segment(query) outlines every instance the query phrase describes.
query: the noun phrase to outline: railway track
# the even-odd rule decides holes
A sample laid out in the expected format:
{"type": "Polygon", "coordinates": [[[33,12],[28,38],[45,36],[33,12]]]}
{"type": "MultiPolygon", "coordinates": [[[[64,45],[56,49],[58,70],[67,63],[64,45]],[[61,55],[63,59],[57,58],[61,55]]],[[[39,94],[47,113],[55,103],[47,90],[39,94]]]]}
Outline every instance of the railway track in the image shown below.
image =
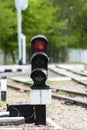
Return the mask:
{"type": "MultiPolygon", "coordinates": [[[[87,97],[87,93],[85,92],[81,92],[68,90],[64,89],[56,88],[52,88],[52,98],[55,99],[61,99],[65,100],[65,103],[68,104],[72,104],[79,105],[87,107],[87,99],[86,101],[87,97]]],[[[9,80],[7,86],[12,89],[17,91],[22,92],[29,93],[29,88],[31,85],[31,83],[21,82],[20,80],[18,83],[18,79],[16,82],[16,78],[15,80],[9,80]]]]}
{"type": "MultiPolygon", "coordinates": [[[[87,83],[86,82],[87,78],[86,75],[78,73],[74,71],[67,68],[61,67],[63,66],[56,65],[54,66],[49,66],[49,71],[51,72],[50,74],[55,76],[53,77],[56,83],[56,81],[57,81],[56,85],[57,83],[58,85],[58,81],[57,80],[59,79],[57,78],[61,78],[61,74],[63,77],[62,77],[64,80],[64,77],[66,82],[66,79],[68,83],[71,78],[72,82],[78,82],[76,83],[81,84],[87,87],[87,83]],[[53,73],[56,73],[56,78],[55,75],[53,73]],[[58,77],[57,76],[58,74],[58,77]]],[[[55,85],[53,88],[52,86],[52,93],[53,91],[52,95],[53,93],[52,97],[57,99],[58,98],[66,100],[64,101],[68,100],[71,101],[72,99],[73,103],[78,104],[78,102],[82,102],[80,103],[83,104],[87,106],[87,89],[84,90],[86,91],[79,91],[71,89],[66,88],[68,89],[66,89],[57,87],[55,89],[55,85]]],[[[8,81],[7,83],[8,87],[17,91],[28,93],[29,93],[29,88],[31,85],[32,84],[23,80],[18,80],[21,78],[17,79],[19,78],[16,78],[16,76],[18,77],[22,76],[22,72],[20,73],[19,73],[13,76],[8,76],[8,81]]],[[[23,73],[23,77],[24,79],[26,75],[26,77],[28,76],[29,78],[29,73],[28,75],[25,73],[23,73]]],[[[49,78],[48,82],[51,82],[51,79],[53,78],[49,78]]]]}
{"type": "MultiPolygon", "coordinates": [[[[65,80],[62,81],[66,83],[65,84],[69,82],[72,82],[76,84],[76,86],[71,86],[75,88],[77,85],[78,83],[78,86],[84,86],[86,88],[85,91],[77,91],[73,89],[71,89],[71,90],[67,88],[59,87],[59,82],[63,82],[57,79],[59,78],[62,79],[62,76],[58,76],[57,78],[57,74],[60,75],[60,74],[56,72],[56,75],[55,77],[53,74],[53,79],[52,81],[50,77],[48,81],[48,85],[50,81],[51,82],[55,82],[56,86],[58,87],[55,87],[55,85],[50,85],[53,86],[52,89],[52,98],[54,99],[53,101],[55,104],[55,101],[57,106],[55,107],[55,105],[51,107],[53,111],[53,108],[57,109],[55,108],[57,108],[58,108],[56,112],[54,110],[54,112],[53,115],[51,114],[48,114],[53,117],[51,118],[54,119],[54,115],[55,115],[55,119],[58,124],[59,120],[61,120],[60,125],[61,126],[63,125],[61,125],[63,121],[61,119],[63,118],[58,116],[63,115],[62,114],[63,112],[62,110],[66,111],[64,108],[64,106],[67,107],[69,107],[69,110],[68,108],[67,111],[70,110],[68,111],[71,113],[70,109],[76,107],[76,109],[80,108],[75,105],[80,105],[86,107],[87,109],[87,88],[86,84],[82,84],[78,82],[74,81],[70,74],[70,77],[68,76],[63,75],[63,79],[65,76],[65,80]],[[66,106],[65,104],[69,105],[72,104],[76,104],[72,107],[66,106]],[[61,102],[60,108],[61,112],[59,110],[59,102],[61,102]],[[57,118],[59,117],[60,118],[57,122],[56,116],[57,118]],[[61,105],[63,105],[63,108],[61,109],[61,105]],[[80,99],[78,99],[76,98],[80,97],[80,99]],[[59,100],[56,99],[61,99],[59,100]],[[58,114],[57,116],[57,114],[57,112],[58,114]],[[84,100],[81,100],[82,99],[84,100]],[[56,114],[55,114],[54,113],[56,113],[56,114]]],[[[23,81],[18,79],[18,75],[20,77],[21,74],[22,77],[22,72],[20,75],[18,73],[17,77],[13,78],[15,76],[10,76],[10,79],[9,77],[7,78],[8,80],[7,84],[10,88],[10,92],[12,91],[11,89],[13,89],[13,92],[15,96],[14,98],[16,102],[17,98],[16,100],[16,90],[17,92],[18,93],[22,93],[21,94],[22,95],[20,96],[20,94],[19,94],[19,97],[22,100],[21,96],[24,94],[29,93],[29,87],[30,87],[32,83],[27,82],[23,80],[23,81]],[[15,93],[14,91],[15,89],[15,93]],[[11,79],[12,78],[14,79],[11,79]]],[[[80,80],[81,76],[77,75],[79,76],[77,77],[79,81],[82,81],[86,82],[86,76],[83,75],[84,79],[82,80],[80,80]]],[[[69,119],[67,119],[66,118],[66,122],[70,119],[71,116],[69,116],[69,119]]],[[[85,109],[83,108],[81,106],[81,109],[83,109],[83,113],[85,109]]],[[[52,71],[50,70],[52,73],[55,73],[52,69],[52,71]]],[[[79,110],[79,109],[78,110],[79,112],[80,114],[81,112],[79,110]]],[[[63,70],[64,70],[64,68],[60,68],[63,70]]],[[[75,116],[76,122],[77,120],[75,116]]],[[[76,73],[71,72],[74,74],[76,73]]],[[[24,74],[23,77],[25,78],[24,74]]],[[[86,119],[84,118],[83,118],[84,120],[86,119]]],[[[51,110],[51,113],[53,113],[52,112],[51,110]]],[[[64,115],[63,117],[65,118],[64,115]]],[[[81,122],[82,124],[82,119],[81,122]]],[[[68,69],[67,71],[69,71],[68,69]]],[[[65,113],[67,114],[67,112],[65,113]]],[[[68,117],[68,115],[66,116],[68,117]]],[[[52,68],[53,70],[53,67],[52,68]]],[[[57,70],[57,67],[56,68],[57,70]]],[[[9,92],[9,89],[8,90],[9,92]]],[[[81,119],[81,116],[80,117],[81,119]]]]}
{"type": "Polygon", "coordinates": [[[65,68],[61,66],[56,65],[58,66],[49,67],[49,70],[63,76],[71,78],[71,80],[73,80],[83,85],[87,86],[87,75],[79,73],[69,69],[65,68]]]}

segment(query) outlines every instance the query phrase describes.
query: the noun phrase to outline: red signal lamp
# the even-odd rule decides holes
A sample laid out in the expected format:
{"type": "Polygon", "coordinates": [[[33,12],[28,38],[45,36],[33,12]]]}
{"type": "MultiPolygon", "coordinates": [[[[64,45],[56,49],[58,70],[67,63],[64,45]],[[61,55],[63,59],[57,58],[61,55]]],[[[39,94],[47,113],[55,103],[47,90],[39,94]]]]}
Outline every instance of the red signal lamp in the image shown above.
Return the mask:
{"type": "Polygon", "coordinates": [[[43,43],[40,43],[36,44],[36,48],[35,46],[36,50],[40,51],[44,49],[44,44],[43,43]]]}

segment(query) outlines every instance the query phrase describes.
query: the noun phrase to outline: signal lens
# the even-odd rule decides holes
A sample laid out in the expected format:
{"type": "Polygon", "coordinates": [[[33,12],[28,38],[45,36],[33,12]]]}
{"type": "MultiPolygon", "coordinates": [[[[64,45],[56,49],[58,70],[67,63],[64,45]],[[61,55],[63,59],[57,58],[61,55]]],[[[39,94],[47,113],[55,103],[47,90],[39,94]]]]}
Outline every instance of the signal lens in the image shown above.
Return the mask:
{"type": "Polygon", "coordinates": [[[36,81],[40,82],[44,81],[44,76],[41,74],[37,74],[35,78],[36,81]]]}
{"type": "Polygon", "coordinates": [[[44,48],[44,44],[43,43],[40,43],[36,44],[35,48],[39,51],[43,50],[44,48]]]}

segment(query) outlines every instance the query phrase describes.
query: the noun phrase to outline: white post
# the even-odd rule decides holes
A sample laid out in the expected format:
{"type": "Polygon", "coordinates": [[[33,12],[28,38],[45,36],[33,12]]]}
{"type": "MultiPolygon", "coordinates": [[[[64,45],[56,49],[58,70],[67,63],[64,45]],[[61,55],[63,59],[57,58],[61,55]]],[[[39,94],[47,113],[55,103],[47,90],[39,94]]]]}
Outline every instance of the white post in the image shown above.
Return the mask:
{"type": "Polygon", "coordinates": [[[25,35],[21,34],[22,46],[22,63],[25,64],[26,64],[26,39],[25,35]]]}
{"type": "Polygon", "coordinates": [[[20,60],[22,60],[22,56],[21,43],[21,39],[22,27],[21,18],[22,20],[21,15],[21,9],[19,7],[17,10],[18,23],[18,57],[19,63],[20,65],[22,61],[20,60]]]}
{"type": "Polygon", "coordinates": [[[21,20],[22,22],[21,11],[26,9],[28,6],[28,0],[15,0],[15,6],[17,10],[17,15],[18,19],[17,17],[18,21],[18,58],[19,64],[22,64],[22,49],[21,40],[22,28],[22,24],[21,20]]]}
{"type": "Polygon", "coordinates": [[[5,77],[1,77],[1,101],[6,101],[7,89],[7,78],[5,77]]]}

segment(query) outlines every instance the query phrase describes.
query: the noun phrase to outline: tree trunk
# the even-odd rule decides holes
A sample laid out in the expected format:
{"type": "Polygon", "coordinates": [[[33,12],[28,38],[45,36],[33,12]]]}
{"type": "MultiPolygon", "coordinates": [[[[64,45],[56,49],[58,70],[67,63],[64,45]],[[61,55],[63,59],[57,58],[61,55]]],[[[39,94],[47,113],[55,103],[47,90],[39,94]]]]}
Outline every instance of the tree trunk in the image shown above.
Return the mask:
{"type": "Polygon", "coordinates": [[[4,63],[6,66],[7,61],[6,54],[7,56],[7,52],[5,47],[4,49],[4,63]]]}
{"type": "Polygon", "coordinates": [[[68,57],[68,50],[67,46],[63,46],[61,49],[61,62],[65,63],[66,61],[67,63],[68,57]]]}
{"type": "Polygon", "coordinates": [[[16,62],[15,56],[13,51],[11,51],[11,55],[13,64],[17,63],[16,62]]]}

